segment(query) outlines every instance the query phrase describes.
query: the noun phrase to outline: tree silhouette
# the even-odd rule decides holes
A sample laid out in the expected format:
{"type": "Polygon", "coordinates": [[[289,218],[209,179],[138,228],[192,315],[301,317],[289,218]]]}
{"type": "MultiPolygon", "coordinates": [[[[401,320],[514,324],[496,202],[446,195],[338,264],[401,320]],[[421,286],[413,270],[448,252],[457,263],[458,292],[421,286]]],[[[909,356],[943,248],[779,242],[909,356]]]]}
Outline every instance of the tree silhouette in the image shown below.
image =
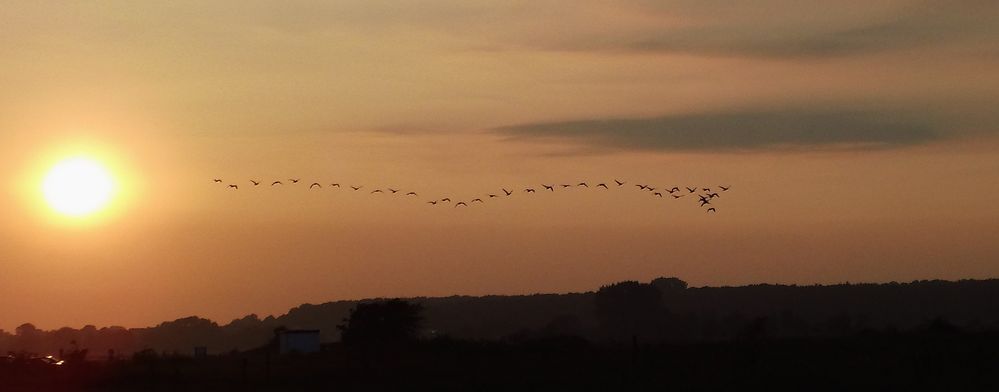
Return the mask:
{"type": "Polygon", "coordinates": [[[675,277],[660,277],[652,280],[650,284],[660,290],[663,294],[667,294],[680,291],[687,289],[688,285],[685,281],[675,277]]]}
{"type": "Polygon", "coordinates": [[[336,326],[341,332],[341,339],[344,344],[353,345],[366,345],[397,344],[415,340],[418,336],[422,321],[423,306],[398,299],[386,301],[359,303],[350,313],[344,324],[336,326]]]}
{"type": "Polygon", "coordinates": [[[663,314],[663,305],[662,294],[655,286],[634,281],[626,281],[600,288],[594,297],[595,315],[605,333],[612,337],[620,339],[638,335],[648,336],[657,332],[660,326],[663,314]]]}

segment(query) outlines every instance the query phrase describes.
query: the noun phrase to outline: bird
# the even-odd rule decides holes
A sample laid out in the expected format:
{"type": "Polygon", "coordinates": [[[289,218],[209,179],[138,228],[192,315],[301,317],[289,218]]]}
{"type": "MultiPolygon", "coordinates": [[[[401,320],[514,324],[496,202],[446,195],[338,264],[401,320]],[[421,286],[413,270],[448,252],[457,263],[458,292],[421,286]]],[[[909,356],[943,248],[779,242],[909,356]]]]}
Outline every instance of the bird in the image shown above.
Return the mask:
{"type": "Polygon", "coordinates": [[[318,183],[311,183],[309,189],[313,189],[311,188],[316,187],[322,188],[322,185],[318,183]]]}
{"type": "Polygon", "coordinates": [[[712,190],[709,188],[702,188],[702,191],[706,192],[710,192],[712,190]]]}
{"type": "Polygon", "coordinates": [[[710,201],[706,199],[702,199],[701,201],[700,199],[700,206],[704,207],[703,206],[711,203],[710,202],[710,201]]]}
{"type": "Polygon", "coordinates": [[[710,198],[720,197],[720,195],[716,192],[711,192],[713,193],[709,193],[707,196],[710,198]]]}
{"type": "Polygon", "coordinates": [[[412,191],[409,192],[404,195],[408,196],[412,195],[413,196],[417,196],[417,193],[412,191]]]}
{"type": "Polygon", "coordinates": [[[577,185],[577,186],[588,187],[588,184],[586,182],[582,182],[578,184],[577,185]]]}
{"type": "Polygon", "coordinates": [[[648,186],[647,185],[646,190],[647,190],[651,192],[651,191],[655,191],[657,189],[656,187],[648,186]]]}
{"type": "Polygon", "coordinates": [[[339,188],[341,187],[339,183],[334,183],[330,184],[331,187],[335,187],[339,188]]]}
{"type": "Polygon", "coordinates": [[[563,184],[561,185],[563,188],[567,188],[573,186],[569,184],[563,184]]]}
{"type": "Polygon", "coordinates": [[[542,184],[544,188],[550,191],[554,192],[554,185],[550,185],[552,186],[542,184]]]}
{"type": "Polygon", "coordinates": [[[220,179],[216,178],[217,179],[213,179],[213,182],[218,183],[224,182],[220,179]]]}
{"type": "Polygon", "coordinates": [[[250,181],[254,186],[258,186],[260,183],[261,182],[257,181],[251,179],[250,181]]]}
{"type": "Polygon", "coordinates": [[[643,190],[647,187],[645,186],[647,185],[637,184],[634,186],[641,188],[639,189],[643,190]]]}
{"type": "Polygon", "coordinates": [[[351,188],[355,191],[357,191],[363,187],[363,185],[361,186],[351,186],[351,188]]]}
{"type": "Polygon", "coordinates": [[[229,184],[228,187],[228,188],[232,188],[238,190],[238,185],[233,184],[229,184]]]}
{"type": "Polygon", "coordinates": [[[614,179],[615,183],[619,186],[623,186],[625,183],[625,182],[617,180],[618,179],[614,179]]]}
{"type": "Polygon", "coordinates": [[[675,199],[678,199],[685,196],[686,195],[681,194],[679,195],[673,195],[671,196],[675,199]]]}
{"type": "Polygon", "coordinates": [[[301,180],[299,179],[289,179],[289,181],[291,181],[293,183],[297,183],[301,180]]]}
{"type": "Polygon", "coordinates": [[[452,200],[449,198],[443,198],[439,201],[444,202],[449,202],[452,200]]]}
{"type": "Polygon", "coordinates": [[[662,193],[658,192],[655,192],[654,195],[659,197],[661,198],[663,197],[662,193]]]}
{"type": "Polygon", "coordinates": [[[501,188],[502,190],[506,195],[507,196],[509,196],[513,194],[513,192],[511,191],[506,190],[505,188],[501,188]]]}
{"type": "Polygon", "coordinates": [[[394,194],[398,192],[400,191],[398,189],[388,188],[387,188],[390,192],[394,194]]]}
{"type": "Polygon", "coordinates": [[[665,189],[668,193],[672,194],[677,191],[675,187],[671,189],[665,189]]]}
{"type": "Polygon", "coordinates": [[[601,184],[597,184],[596,187],[602,187],[606,189],[609,189],[607,185],[603,183],[599,183],[601,184]]]}
{"type": "Polygon", "coordinates": [[[535,191],[535,189],[531,188],[527,188],[526,187],[525,192],[530,193],[534,193],[535,191]]]}
{"type": "Polygon", "coordinates": [[[706,209],[706,213],[716,212],[716,209],[713,207],[706,209]]]}
{"type": "Polygon", "coordinates": [[[489,194],[488,197],[490,198],[494,198],[499,197],[495,194],[489,194]]]}
{"type": "Polygon", "coordinates": [[[674,187],[670,189],[670,193],[677,192],[679,192],[679,188],[675,186],[674,187]]]}
{"type": "Polygon", "coordinates": [[[472,199],[471,202],[477,202],[484,203],[482,199],[480,198],[474,198],[476,199],[472,199]]]}
{"type": "Polygon", "coordinates": [[[275,181],[273,182],[272,182],[271,186],[278,185],[282,185],[284,184],[280,181],[275,181]]]}
{"type": "Polygon", "coordinates": [[[430,204],[435,205],[439,202],[435,200],[433,201],[429,201],[426,203],[430,204]]]}
{"type": "Polygon", "coordinates": [[[690,193],[694,193],[697,189],[695,188],[685,187],[688,191],[690,193]]]}
{"type": "Polygon", "coordinates": [[[383,191],[379,189],[376,189],[371,192],[372,194],[377,193],[383,193],[383,191]]]}
{"type": "Polygon", "coordinates": [[[719,187],[722,191],[726,191],[730,189],[730,187],[722,186],[719,185],[719,187]]]}
{"type": "Polygon", "coordinates": [[[461,201],[459,202],[454,205],[455,207],[462,206],[467,206],[467,204],[465,202],[461,201]]]}

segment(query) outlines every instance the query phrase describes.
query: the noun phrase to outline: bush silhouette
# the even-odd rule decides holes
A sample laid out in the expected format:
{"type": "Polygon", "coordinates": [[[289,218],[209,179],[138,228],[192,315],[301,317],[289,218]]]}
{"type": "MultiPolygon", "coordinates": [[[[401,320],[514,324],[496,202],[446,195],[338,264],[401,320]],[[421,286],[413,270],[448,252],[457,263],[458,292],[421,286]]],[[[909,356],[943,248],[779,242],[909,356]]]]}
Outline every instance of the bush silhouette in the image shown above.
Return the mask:
{"type": "Polygon", "coordinates": [[[626,281],[600,288],[594,297],[594,309],[596,318],[605,333],[612,337],[620,339],[638,335],[648,336],[655,333],[659,329],[663,314],[663,306],[662,293],[655,286],[632,281],[626,281]]]}
{"type": "Polygon", "coordinates": [[[336,326],[341,332],[341,339],[344,344],[351,345],[396,344],[415,340],[418,336],[422,322],[422,306],[398,299],[385,301],[361,303],[351,310],[345,324],[336,326]]]}

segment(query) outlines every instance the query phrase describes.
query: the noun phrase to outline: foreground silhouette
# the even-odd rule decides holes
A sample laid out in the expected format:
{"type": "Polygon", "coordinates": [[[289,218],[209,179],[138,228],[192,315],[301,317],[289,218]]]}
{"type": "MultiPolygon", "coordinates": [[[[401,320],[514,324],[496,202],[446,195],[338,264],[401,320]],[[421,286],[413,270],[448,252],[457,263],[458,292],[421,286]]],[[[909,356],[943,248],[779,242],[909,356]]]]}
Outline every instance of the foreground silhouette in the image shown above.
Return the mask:
{"type": "Polygon", "coordinates": [[[814,286],[757,285],[740,287],[692,288],[678,278],[659,278],[647,283],[628,281],[605,286],[594,292],[557,295],[461,297],[350,301],[301,306],[280,317],[259,318],[253,315],[222,325],[192,316],[149,328],[93,327],[44,331],[24,323],[11,334],[0,332],[0,347],[13,353],[0,359],[0,390],[67,390],[111,388],[117,390],[335,389],[340,390],[391,390],[425,388],[440,390],[607,390],[640,389],[717,390],[769,388],[787,390],[995,390],[999,381],[993,376],[999,362],[999,314],[992,303],[999,293],[999,281],[920,281],[909,283],[814,286]],[[313,328],[321,330],[324,343],[318,353],[280,355],[273,336],[288,328],[313,328]],[[48,359],[47,352],[63,354],[48,359]]]}

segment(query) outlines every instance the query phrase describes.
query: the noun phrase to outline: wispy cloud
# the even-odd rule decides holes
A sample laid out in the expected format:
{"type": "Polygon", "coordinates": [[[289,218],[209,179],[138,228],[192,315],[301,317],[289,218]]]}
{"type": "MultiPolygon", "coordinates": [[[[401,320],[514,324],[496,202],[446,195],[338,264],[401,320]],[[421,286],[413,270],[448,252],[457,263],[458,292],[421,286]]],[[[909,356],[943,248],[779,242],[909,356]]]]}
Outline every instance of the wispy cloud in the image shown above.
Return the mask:
{"type": "MultiPolygon", "coordinates": [[[[597,34],[580,34],[550,43],[538,43],[552,50],[666,53],[777,58],[820,58],[869,54],[939,44],[989,42],[999,39],[999,24],[994,23],[994,16],[999,10],[999,2],[972,1],[920,2],[892,8],[878,16],[836,16],[808,15],[801,4],[793,5],[778,1],[746,4],[756,9],[772,9],[774,13],[767,15],[753,14],[747,17],[731,17],[732,13],[724,13],[703,23],[695,22],[677,27],[665,23],[659,28],[644,26],[597,34]]],[[[713,6],[705,5],[660,5],[670,15],[688,15],[702,13],[713,6]]]]}
{"type": "Polygon", "coordinates": [[[589,147],[642,150],[679,151],[722,150],[753,150],[788,147],[824,148],[835,147],[891,147],[924,143],[950,136],[937,122],[927,117],[897,112],[839,109],[785,109],[781,110],[753,110],[675,115],[645,118],[610,118],[522,124],[495,128],[495,132],[519,139],[551,140],[576,142],[589,147]]]}

